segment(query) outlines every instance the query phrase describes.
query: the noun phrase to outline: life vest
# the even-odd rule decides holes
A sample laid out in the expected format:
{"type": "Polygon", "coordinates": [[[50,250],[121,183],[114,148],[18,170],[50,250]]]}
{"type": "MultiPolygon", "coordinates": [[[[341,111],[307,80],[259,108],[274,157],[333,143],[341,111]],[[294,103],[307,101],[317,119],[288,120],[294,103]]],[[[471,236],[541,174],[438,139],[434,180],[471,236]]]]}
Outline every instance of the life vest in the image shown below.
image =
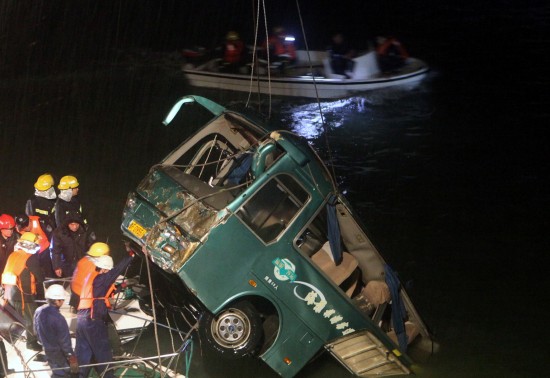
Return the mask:
{"type": "Polygon", "coordinates": [[[274,36],[269,38],[268,42],[269,48],[273,48],[273,51],[276,56],[287,55],[292,59],[296,59],[296,53],[294,45],[291,43],[286,43],[283,39],[283,41],[278,36],[274,36]]]}
{"type": "Polygon", "coordinates": [[[37,293],[36,288],[36,280],[34,274],[29,271],[30,277],[30,281],[31,293],[24,293],[22,283],[20,277],[21,274],[27,267],[26,263],[31,254],[25,252],[21,250],[16,250],[9,256],[3,273],[2,274],[2,284],[5,285],[17,286],[21,294],[22,302],[22,307],[24,310],[24,300],[25,294],[30,294],[34,295],[37,293]]]}
{"type": "Polygon", "coordinates": [[[93,297],[93,283],[99,272],[95,270],[89,272],[87,276],[84,281],[81,292],[80,296],[80,300],[78,308],[79,310],[84,309],[90,309],[91,311],[90,317],[93,318],[93,305],[95,300],[104,300],[107,308],[112,308],[109,299],[115,290],[115,286],[111,285],[104,297],[93,297]]]}
{"type": "Polygon", "coordinates": [[[382,56],[392,54],[398,56],[404,59],[408,58],[408,54],[402,45],[396,38],[390,37],[385,40],[380,46],[378,46],[376,50],[378,54],[382,56]]]}
{"type": "Polygon", "coordinates": [[[87,277],[90,273],[95,271],[95,265],[88,256],[85,256],[79,260],[75,269],[73,275],[71,282],[71,289],[73,293],[79,296],[81,295],[82,289],[83,286],[87,277]]]}
{"type": "Polygon", "coordinates": [[[241,60],[244,47],[243,41],[238,40],[236,41],[230,41],[226,42],[225,47],[224,57],[224,61],[228,63],[237,63],[241,60]]]}
{"type": "Polygon", "coordinates": [[[33,215],[28,216],[30,229],[28,231],[38,236],[38,243],[40,246],[39,253],[41,253],[49,248],[50,244],[46,235],[41,226],[40,221],[40,217],[33,215]]]}

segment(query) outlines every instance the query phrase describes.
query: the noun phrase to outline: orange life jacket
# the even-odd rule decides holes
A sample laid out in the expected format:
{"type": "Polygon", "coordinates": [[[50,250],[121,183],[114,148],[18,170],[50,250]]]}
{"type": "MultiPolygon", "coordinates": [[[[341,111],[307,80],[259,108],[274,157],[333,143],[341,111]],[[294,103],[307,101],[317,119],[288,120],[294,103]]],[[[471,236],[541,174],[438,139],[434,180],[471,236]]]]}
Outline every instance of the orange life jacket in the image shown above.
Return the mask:
{"type": "Polygon", "coordinates": [[[36,288],[36,280],[33,273],[29,272],[31,281],[30,285],[31,289],[31,293],[25,293],[23,290],[22,283],[20,277],[21,274],[27,267],[26,263],[31,254],[25,252],[21,250],[16,250],[8,257],[4,271],[2,274],[2,284],[7,285],[17,286],[21,294],[22,302],[22,307],[24,310],[24,298],[25,294],[30,294],[34,295],[37,293],[36,288]]]}
{"type": "Polygon", "coordinates": [[[109,299],[115,289],[115,285],[111,285],[111,286],[104,297],[93,298],[93,283],[95,279],[99,273],[94,269],[93,271],[89,272],[84,281],[80,296],[80,300],[78,308],[79,310],[84,309],[90,309],[91,313],[90,317],[93,318],[93,304],[95,300],[104,300],[107,308],[111,308],[111,305],[109,299]]]}
{"type": "Polygon", "coordinates": [[[83,285],[87,277],[91,272],[95,271],[95,264],[90,260],[88,256],[85,256],[79,260],[73,273],[71,284],[71,288],[72,292],[79,296],[81,295],[83,285]]]}
{"type": "Polygon", "coordinates": [[[268,48],[273,48],[274,54],[277,56],[284,55],[288,55],[292,59],[296,59],[296,53],[295,48],[293,43],[288,43],[276,36],[271,36],[268,41],[268,48]]]}
{"type": "Polygon", "coordinates": [[[409,57],[407,52],[402,45],[398,40],[392,37],[385,39],[385,41],[379,46],[378,46],[376,50],[379,55],[385,55],[389,53],[390,48],[394,48],[401,58],[405,59],[409,57]]]}
{"type": "Polygon", "coordinates": [[[47,237],[40,224],[40,220],[39,216],[30,215],[28,216],[29,220],[29,225],[30,227],[28,231],[38,236],[38,244],[40,245],[39,254],[49,248],[50,244],[47,237]]]}
{"type": "Polygon", "coordinates": [[[224,61],[230,63],[237,63],[241,61],[242,55],[244,49],[244,45],[242,41],[238,40],[236,41],[227,41],[225,45],[224,61]]]}

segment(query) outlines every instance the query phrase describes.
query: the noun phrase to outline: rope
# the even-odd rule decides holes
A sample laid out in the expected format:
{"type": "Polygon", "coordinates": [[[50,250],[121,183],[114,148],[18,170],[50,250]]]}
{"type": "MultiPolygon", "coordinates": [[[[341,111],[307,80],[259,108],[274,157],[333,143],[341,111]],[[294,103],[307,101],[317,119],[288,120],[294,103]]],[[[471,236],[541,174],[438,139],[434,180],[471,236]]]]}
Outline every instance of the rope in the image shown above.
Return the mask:
{"type": "Polygon", "coordinates": [[[333,189],[335,194],[338,192],[337,186],[335,181],[336,177],[333,160],[332,154],[328,138],[328,132],[329,130],[324,118],[323,112],[321,106],[317,85],[315,78],[311,61],[310,52],[308,46],[305,30],[298,0],[296,0],[296,4],[301,27],[305,46],[308,57],[309,62],[312,73],[312,78],[315,90],[317,103],[320,115],[321,120],[325,133],[325,142],[327,149],[328,156],[332,174],[329,174],[332,178],[333,189]]]}
{"type": "Polygon", "coordinates": [[[149,290],[151,301],[151,307],[153,316],[155,341],[156,342],[157,352],[159,356],[159,365],[161,365],[160,350],[160,346],[158,334],[158,330],[156,318],[156,312],[154,303],[153,288],[153,284],[152,279],[149,259],[147,255],[144,256],[145,259],[148,277],[149,285],[149,290]]]}

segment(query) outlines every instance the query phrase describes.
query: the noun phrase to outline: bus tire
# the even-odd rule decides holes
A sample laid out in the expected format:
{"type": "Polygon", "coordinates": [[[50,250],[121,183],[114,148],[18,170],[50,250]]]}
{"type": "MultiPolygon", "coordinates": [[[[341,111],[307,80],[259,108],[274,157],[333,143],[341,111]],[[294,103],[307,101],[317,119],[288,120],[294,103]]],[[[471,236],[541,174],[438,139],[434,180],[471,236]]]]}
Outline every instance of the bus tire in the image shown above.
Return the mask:
{"type": "Polygon", "coordinates": [[[202,340],[208,347],[225,358],[235,359],[250,355],[254,355],[259,349],[263,334],[262,321],[257,311],[252,304],[247,301],[241,301],[229,306],[216,315],[214,315],[207,311],[204,312],[200,320],[199,333],[202,340]]]}

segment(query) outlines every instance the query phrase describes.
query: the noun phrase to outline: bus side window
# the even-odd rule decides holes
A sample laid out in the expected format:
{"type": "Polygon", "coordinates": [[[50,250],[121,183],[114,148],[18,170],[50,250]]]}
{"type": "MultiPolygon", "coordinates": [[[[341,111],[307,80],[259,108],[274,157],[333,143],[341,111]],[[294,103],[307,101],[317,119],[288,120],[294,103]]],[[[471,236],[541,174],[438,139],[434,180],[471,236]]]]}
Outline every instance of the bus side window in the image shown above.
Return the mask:
{"type": "Polygon", "coordinates": [[[267,244],[279,237],[300,211],[309,198],[309,194],[290,176],[285,174],[281,174],[273,178],[257,191],[236,213],[239,218],[261,239],[267,244]]]}

